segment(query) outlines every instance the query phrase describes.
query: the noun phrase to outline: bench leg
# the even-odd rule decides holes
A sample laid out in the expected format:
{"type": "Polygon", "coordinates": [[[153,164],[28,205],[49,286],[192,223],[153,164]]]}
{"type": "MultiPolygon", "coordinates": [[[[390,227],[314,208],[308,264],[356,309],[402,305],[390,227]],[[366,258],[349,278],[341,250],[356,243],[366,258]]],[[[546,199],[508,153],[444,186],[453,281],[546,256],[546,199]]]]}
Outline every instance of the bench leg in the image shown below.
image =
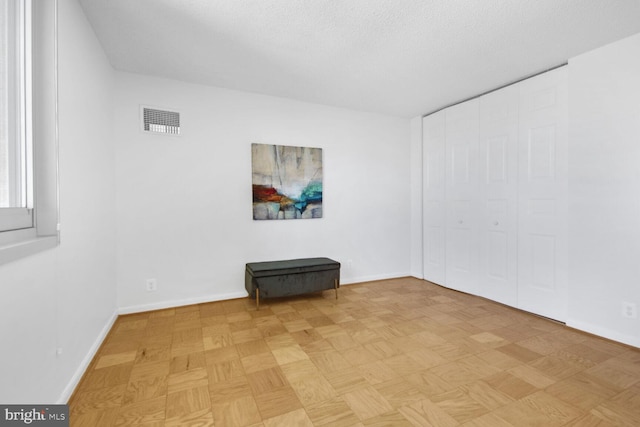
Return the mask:
{"type": "Polygon", "coordinates": [[[338,279],[334,279],[334,283],[336,296],[336,301],[338,298],[338,279]]]}
{"type": "Polygon", "coordinates": [[[256,309],[259,310],[259,288],[256,288],[256,309]]]}

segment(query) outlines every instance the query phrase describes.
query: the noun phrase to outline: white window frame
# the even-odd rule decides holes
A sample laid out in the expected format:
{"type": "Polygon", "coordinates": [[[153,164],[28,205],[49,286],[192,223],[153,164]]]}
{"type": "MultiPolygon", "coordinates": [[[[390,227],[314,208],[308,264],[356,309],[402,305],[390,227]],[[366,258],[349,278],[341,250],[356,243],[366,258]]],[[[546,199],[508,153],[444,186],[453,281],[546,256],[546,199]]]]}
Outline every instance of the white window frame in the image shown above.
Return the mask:
{"type": "Polygon", "coordinates": [[[23,151],[20,155],[25,156],[25,179],[18,184],[25,189],[22,202],[25,207],[0,209],[0,265],[55,246],[59,243],[58,168],[57,85],[57,0],[45,1],[19,0],[22,5],[26,24],[22,62],[25,66],[24,106],[20,127],[23,137],[23,151]]]}
{"type": "Polygon", "coordinates": [[[0,232],[34,227],[33,212],[33,186],[31,128],[32,124],[31,105],[32,88],[31,69],[32,64],[31,11],[31,0],[26,0],[5,4],[10,8],[9,12],[15,19],[12,23],[10,42],[12,52],[7,53],[9,57],[14,59],[7,62],[14,65],[10,81],[14,87],[9,96],[9,123],[13,122],[13,126],[8,127],[9,133],[8,149],[10,185],[9,197],[12,207],[0,207],[0,232]]]}

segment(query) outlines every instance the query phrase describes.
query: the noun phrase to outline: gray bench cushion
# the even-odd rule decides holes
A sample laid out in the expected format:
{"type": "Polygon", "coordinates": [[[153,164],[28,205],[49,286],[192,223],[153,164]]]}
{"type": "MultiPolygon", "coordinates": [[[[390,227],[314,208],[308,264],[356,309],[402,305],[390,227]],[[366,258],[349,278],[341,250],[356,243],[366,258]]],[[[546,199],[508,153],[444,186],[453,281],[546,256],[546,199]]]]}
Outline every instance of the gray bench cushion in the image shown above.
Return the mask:
{"type": "Polygon", "coordinates": [[[260,288],[260,297],[279,297],[320,291],[334,288],[339,281],[340,269],[340,263],[328,258],[306,258],[304,259],[250,263],[246,263],[245,282],[245,287],[250,296],[255,299],[255,289],[260,288]]]}

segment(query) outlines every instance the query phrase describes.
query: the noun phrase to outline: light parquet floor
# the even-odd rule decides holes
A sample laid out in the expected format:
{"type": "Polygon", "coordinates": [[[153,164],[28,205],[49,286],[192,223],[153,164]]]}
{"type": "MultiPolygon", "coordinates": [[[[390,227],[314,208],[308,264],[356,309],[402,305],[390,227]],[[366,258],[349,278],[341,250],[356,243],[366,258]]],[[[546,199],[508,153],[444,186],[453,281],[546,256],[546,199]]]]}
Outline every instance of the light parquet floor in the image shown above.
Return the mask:
{"type": "Polygon", "coordinates": [[[477,297],[449,290],[412,277],[342,286],[337,302],[333,291],[293,298],[264,300],[257,312],[254,300],[244,299],[209,303],[119,317],[69,403],[71,426],[436,426],[500,427],[515,426],[640,426],[640,350],[573,330],[560,324],[477,297]]]}

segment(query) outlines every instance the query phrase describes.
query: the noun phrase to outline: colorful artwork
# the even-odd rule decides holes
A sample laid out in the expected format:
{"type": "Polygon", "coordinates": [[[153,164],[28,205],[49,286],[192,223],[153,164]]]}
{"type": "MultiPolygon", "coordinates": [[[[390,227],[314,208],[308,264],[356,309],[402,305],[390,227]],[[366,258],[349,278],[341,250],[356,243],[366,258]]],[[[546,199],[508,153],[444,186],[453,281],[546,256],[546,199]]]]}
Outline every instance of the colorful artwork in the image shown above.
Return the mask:
{"type": "Polygon", "coordinates": [[[259,144],[252,144],[253,220],[272,220],[318,218],[322,218],[322,148],[299,147],[259,144]]]}

